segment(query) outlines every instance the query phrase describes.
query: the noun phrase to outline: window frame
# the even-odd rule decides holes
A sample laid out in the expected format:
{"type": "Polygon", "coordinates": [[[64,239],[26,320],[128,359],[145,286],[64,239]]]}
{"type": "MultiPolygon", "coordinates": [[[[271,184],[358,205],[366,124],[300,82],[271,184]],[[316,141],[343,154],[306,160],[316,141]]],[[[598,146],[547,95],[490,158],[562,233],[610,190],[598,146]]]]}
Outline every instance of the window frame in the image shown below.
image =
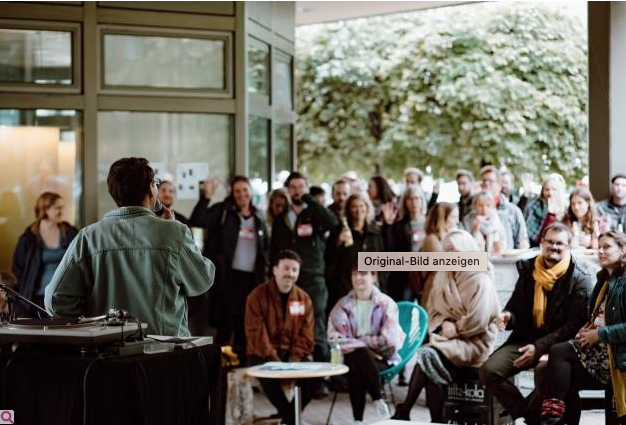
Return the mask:
{"type": "Polygon", "coordinates": [[[71,41],[71,66],[72,84],[41,84],[29,82],[6,82],[0,81],[0,90],[7,92],[34,93],[55,93],[78,94],[82,92],[82,44],[81,23],[67,22],[35,21],[14,19],[0,19],[0,29],[9,29],[43,31],[50,31],[69,32],[71,41]]]}
{"type": "Polygon", "coordinates": [[[233,98],[233,78],[232,74],[233,66],[233,32],[223,31],[173,29],[152,27],[143,27],[120,25],[98,25],[98,32],[97,53],[99,64],[97,71],[98,86],[97,91],[99,95],[142,96],[179,97],[225,98],[233,98]],[[105,74],[105,46],[104,39],[106,35],[114,35],[146,37],[192,38],[224,42],[223,61],[224,88],[220,89],[200,88],[166,87],[134,86],[128,85],[107,85],[104,80],[105,74]]]}

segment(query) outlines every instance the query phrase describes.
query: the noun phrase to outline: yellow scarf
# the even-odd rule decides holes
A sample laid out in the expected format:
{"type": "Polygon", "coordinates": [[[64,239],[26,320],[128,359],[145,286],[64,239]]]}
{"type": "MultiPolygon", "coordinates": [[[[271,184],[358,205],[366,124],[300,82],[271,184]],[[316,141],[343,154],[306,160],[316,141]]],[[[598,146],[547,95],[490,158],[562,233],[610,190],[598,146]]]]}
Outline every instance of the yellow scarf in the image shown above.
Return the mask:
{"type": "Polygon", "coordinates": [[[551,291],[556,281],[566,273],[570,263],[571,257],[568,252],[562,260],[551,268],[546,268],[544,264],[543,256],[539,255],[535,261],[533,275],[535,281],[533,311],[534,325],[537,330],[544,325],[545,319],[545,312],[547,304],[547,292],[551,291]]]}

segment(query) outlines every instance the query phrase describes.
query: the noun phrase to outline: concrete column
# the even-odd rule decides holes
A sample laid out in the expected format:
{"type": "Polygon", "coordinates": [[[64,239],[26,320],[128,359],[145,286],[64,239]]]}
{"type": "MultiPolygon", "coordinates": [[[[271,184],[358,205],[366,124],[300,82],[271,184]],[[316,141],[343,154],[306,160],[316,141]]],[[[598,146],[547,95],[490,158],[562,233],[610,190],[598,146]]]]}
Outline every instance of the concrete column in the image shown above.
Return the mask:
{"type": "Polygon", "coordinates": [[[608,197],[610,189],[610,177],[619,172],[626,173],[626,80],[623,76],[626,65],[626,51],[623,47],[626,43],[626,2],[588,2],[589,80],[589,166],[590,188],[597,200],[608,197]]]}

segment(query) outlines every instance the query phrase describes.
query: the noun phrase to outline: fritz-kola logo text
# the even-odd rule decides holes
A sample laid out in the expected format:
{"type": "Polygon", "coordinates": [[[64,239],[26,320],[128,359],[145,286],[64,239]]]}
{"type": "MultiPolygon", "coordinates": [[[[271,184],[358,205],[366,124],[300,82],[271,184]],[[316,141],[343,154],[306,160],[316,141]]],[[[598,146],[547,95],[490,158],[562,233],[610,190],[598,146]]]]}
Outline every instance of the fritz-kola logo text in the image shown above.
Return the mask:
{"type": "Polygon", "coordinates": [[[448,387],[448,398],[451,399],[463,400],[468,401],[483,402],[485,397],[485,392],[484,387],[479,387],[478,383],[474,383],[473,386],[470,386],[466,383],[461,386],[457,384],[453,384],[448,387]]]}

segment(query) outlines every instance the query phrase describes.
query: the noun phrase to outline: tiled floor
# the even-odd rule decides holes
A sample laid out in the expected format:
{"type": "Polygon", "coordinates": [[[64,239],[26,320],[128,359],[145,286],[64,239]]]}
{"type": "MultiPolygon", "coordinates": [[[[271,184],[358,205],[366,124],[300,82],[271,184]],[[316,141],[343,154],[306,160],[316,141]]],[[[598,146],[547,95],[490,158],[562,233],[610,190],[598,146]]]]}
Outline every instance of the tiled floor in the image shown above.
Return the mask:
{"type": "MultiPolygon", "coordinates": [[[[331,396],[322,400],[313,400],[305,409],[302,417],[304,422],[309,425],[325,425],[332,400],[332,392],[331,396]]],[[[347,393],[339,393],[333,412],[331,422],[333,424],[350,424],[353,418],[349,399],[347,393]]],[[[254,410],[255,418],[265,418],[277,412],[262,393],[255,393],[254,402],[254,410]]],[[[430,422],[430,416],[425,404],[424,394],[422,393],[412,411],[411,416],[412,420],[426,423],[430,422]]],[[[583,411],[581,421],[581,425],[598,425],[604,423],[604,411],[593,410],[591,411],[583,411]]],[[[364,424],[371,424],[378,421],[371,402],[368,396],[368,403],[366,407],[364,418],[364,424]]],[[[402,401],[406,394],[407,387],[399,387],[395,385],[393,387],[396,402],[402,401]]],[[[265,425],[276,424],[278,421],[265,421],[255,420],[255,423],[265,425]]],[[[392,414],[394,409],[390,401],[389,403],[392,414]]],[[[522,424],[524,421],[518,420],[517,424],[522,424]]]]}

